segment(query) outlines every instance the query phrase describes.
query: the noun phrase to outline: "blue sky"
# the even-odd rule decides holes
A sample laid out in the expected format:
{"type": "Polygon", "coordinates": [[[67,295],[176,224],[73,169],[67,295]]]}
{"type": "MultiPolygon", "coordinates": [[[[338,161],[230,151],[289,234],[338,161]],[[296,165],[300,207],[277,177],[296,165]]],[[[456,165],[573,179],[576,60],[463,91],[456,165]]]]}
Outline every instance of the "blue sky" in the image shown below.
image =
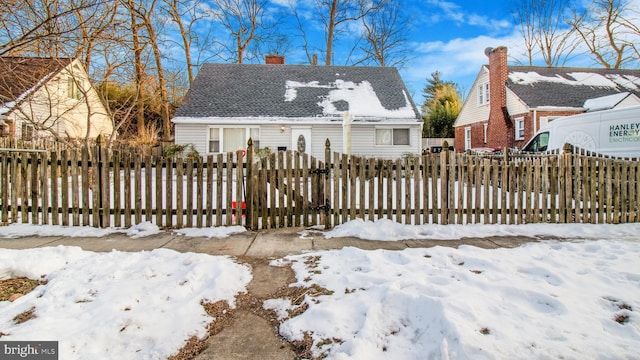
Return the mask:
{"type": "MultiPolygon", "coordinates": [[[[519,47],[522,39],[513,23],[508,4],[513,0],[499,1],[454,0],[441,1],[435,0],[399,0],[403,5],[403,9],[409,16],[406,24],[411,55],[410,61],[399,70],[418,107],[423,103],[422,90],[433,72],[440,71],[442,80],[457,82],[464,96],[468,92],[482,65],[488,62],[484,52],[485,47],[507,46],[511,49],[519,47]]],[[[309,26],[315,21],[307,11],[310,0],[272,0],[273,4],[293,4],[301,14],[308,16],[309,26]]],[[[286,54],[288,64],[304,63],[307,58],[293,46],[286,54]]],[[[321,43],[321,23],[316,26],[317,33],[309,32],[309,37],[314,37],[321,43]]],[[[349,42],[348,36],[336,39],[336,47],[349,42]]],[[[339,60],[340,55],[336,55],[334,65],[342,65],[339,60]]],[[[353,34],[358,31],[354,28],[353,34]]]]}
{"type": "MultiPolygon", "coordinates": [[[[513,65],[523,60],[523,39],[511,14],[512,5],[520,0],[394,0],[401,4],[407,16],[405,25],[411,55],[409,61],[399,69],[402,77],[418,107],[423,103],[422,90],[433,72],[439,71],[443,80],[456,82],[464,98],[469,91],[482,65],[488,62],[483,50],[488,47],[506,46],[509,50],[509,60],[513,65]]],[[[285,55],[287,64],[308,64],[308,57],[302,48],[303,38],[292,14],[295,8],[303,24],[310,53],[317,53],[321,65],[324,58],[324,26],[313,10],[314,0],[267,0],[266,19],[285,19],[277,28],[289,43],[275,51],[285,55]]],[[[353,21],[348,26],[340,28],[334,43],[334,65],[346,65],[350,49],[361,33],[362,24],[353,21]]],[[[227,30],[212,22],[202,22],[199,29],[213,35],[211,44],[221,42],[228,46],[234,43],[227,30]]],[[[574,56],[565,66],[599,67],[587,56],[574,56]]],[[[233,56],[219,56],[220,52],[212,52],[198,61],[223,62],[233,62],[233,56]]],[[[636,19],[640,13],[640,1],[629,0],[629,4],[637,10],[636,19]]],[[[245,63],[263,63],[263,59],[259,57],[247,59],[245,63]]],[[[169,57],[179,56],[181,50],[177,49],[169,57]]],[[[534,59],[534,65],[544,65],[543,61],[534,59]]],[[[268,53],[270,49],[261,49],[261,53],[268,53]]],[[[208,4],[205,0],[201,5],[206,8],[208,4]]],[[[220,44],[211,47],[221,49],[220,44]]],[[[591,0],[577,0],[586,2],[591,0]]]]}
{"type": "Polygon", "coordinates": [[[462,1],[412,0],[405,0],[417,23],[412,26],[411,46],[416,52],[410,64],[401,70],[403,78],[416,101],[422,100],[421,94],[427,78],[435,71],[440,71],[443,80],[454,81],[466,95],[482,65],[488,63],[483,51],[487,47],[496,47],[502,45],[513,48],[523,41],[514,25],[508,7],[508,1],[480,1],[466,0],[462,1]]]}

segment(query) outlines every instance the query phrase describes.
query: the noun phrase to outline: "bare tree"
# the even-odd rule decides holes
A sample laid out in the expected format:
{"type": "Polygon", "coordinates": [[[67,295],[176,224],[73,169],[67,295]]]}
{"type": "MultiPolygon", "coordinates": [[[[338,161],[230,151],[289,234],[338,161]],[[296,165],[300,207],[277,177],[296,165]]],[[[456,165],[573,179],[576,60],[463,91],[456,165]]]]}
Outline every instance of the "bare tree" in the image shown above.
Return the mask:
{"type": "Polygon", "coordinates": [[[302,43],[301,47],[305,53],[308,63],[314,63],[314,56],[317,61],[317,52],[322,53],[322,49],[311,47],[313,46],[308,36],[307,37],[306,22],[302,18],[296,7],[290,4],[290,9],[292,14],[296,21],[296,27],[300,35],[302,43]]]}
{"type": "Polygon", "coordinates": [[[574,12],[571,24],[595,60],[606,68],[618,69],[639,59],[636,45],[639,39],[636,24],[638,19],[632,20],[624,16],[628,11],[629,0],[594,0],[582,13],[574,12]]]}
{"type": "Polygon", "coordinates": [[[333,56],[334,40],[344,31],[343,27],[348,23],[358,21],[370,14],[370,13],[378,10],[387,0],[313,0],[315,13],[322,22],[325,29],[325,65],[331,65],[333,62],[333,56]]]}
{"type": "Polygon", "coordinates": [[[633,19],[627,20],[623,22],[623,26],[627,28],[629,36],[633,40],[628,42],[635,55],[635,61],[640,63],[640,26],[638,25],[640,22],[640,16],[636,16],[639,14],[637,14],[633,19]]]}
{"type": "Polygon", "coordinates": [[[62,55],[60,50],[68,40],[76,36],[72,34],[89,22],[95,21],[96,10],[105,4],[105,0],[65,0],[11,0],[0,2],[0,56],[19,55],[56,56],[62,55]],[[81,18],[76,16],[80,11],[92,15],[81,18]]]}
{"type": "Polygon", "coordinates": [[[143,46],[140,40],[140,28],[145,25],[139,24],[138,20],[136,7],[139,5],[133,0],[121,0],[124,8],[126,8],[129,13],[130,19],[129,29],[131,32],[131,41],[134,58],[135,75],[134,80],[136,96],[135,94],[137,106],[136,120],[139,133],[143,133],[146,130],[144,114],[144,103],[141,96],[145,70],[145,66],[142,60],[143,46]]]}
{"type": "Polygon", "coordinates": [[[372,11],[366,16],[362,18],[364,30],[364,37],[366,40],[366,45],[361,48],[367,56],[364,61],[371,59],[380,66],[400,66],[408,61],[406,24],[409,20],[403,15],[401,6],[396,2],[386,2],[381,4],[378,11],[372,11]]]}
{"type": "Polygon", "coordinates": [[[103,46],[105,42],[110,42],[115,36],[109,32],[117,26],[116,19],[119,3],[117,2],[97,2],[95,6],[90,8],[77,8],[74,14],[75,18],[78,19],[78,28],[73,37],[66,44],[72,48],[69,52],[75,58],[81,59],[88,72],[91,67],[92,61],[96,47],[103,46]]]}
{"type": "Polygon", "coordinates": [[[246,53],[249,46],[256,38],[260,36],[260,32],[266,30],[271,26],[264,19],[267,2],[267,0],[214,0],[215,7],[214,12],[214,16],[221,25],[231,36],[231,44],[227,43],[220,44],[226,48],[229,53],[234,54],[235,63],[242,63],[247,55],[246,53]]]}
{"type": "Polygon", "coordinates": [[[512,13],[520,28],[520,32],[523,37],[525,48],[525,52],[529,65],[533,65],[534,56],[539,53],[547,66],[563,66],[576,48],[577,44],[573,39],[573,28],[566,25],[567,10],[570,9],[571,3],[564,0],[519,0],[513,4],[512,13]]]}
{"type": "Polygon", "coordinates": [[[144,7],[138,7],[137,12],[138,16],[146,30],[148,38],[148,43],[154,55],[159,93],[160,101],[163,132],[164,140],[169,140],[171,136],[171,123],[170,119],[171,115],[169,111],[169,101],[167,89],[166,79],[163,66],[162,59],[158,37],[153,21],[155,6],[157,4],[157,0],[152,0],[144,7]]]}
{"type": "Polygon", "coordinates": [[[536,24],[534,12],[531,8],[536,6],[535,1],[522,1],[514,4],[514,10],[512,10],[513,15],[516,22],[519,26],[519,31],[523,38],[525,56],[527,59],[529,67],[533,65],[534,56],[536,51],[536,24]]]}
{"type": "Polygon", "coordinates": [[[202,1],[198,0],[193,1],[181,0],[163,0],[165,5],[164,10],[178,27],[181,43],[184,53],[186,67],[189,85],[193,82],[194,77],[194,73],[193,69],[195,65],[192,56],[192,45],[200,46],[199,38],[194,29],[197,23],[201,20],[207,19],[209,16],[206,12],[202,10],[202,1]]]}

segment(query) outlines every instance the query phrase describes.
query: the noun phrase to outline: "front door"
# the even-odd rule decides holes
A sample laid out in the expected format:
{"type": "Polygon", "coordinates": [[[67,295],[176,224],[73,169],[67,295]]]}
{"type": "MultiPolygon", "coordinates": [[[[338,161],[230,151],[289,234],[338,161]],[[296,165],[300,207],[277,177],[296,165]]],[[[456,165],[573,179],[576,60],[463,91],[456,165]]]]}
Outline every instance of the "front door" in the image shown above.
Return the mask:
{"type": "Polygon", "coordinates": [[[291,149],[298,152],[310,154],[311,152],[311,127],[291,127],[291,134],[292,137],[291,142],[291,149]]]}

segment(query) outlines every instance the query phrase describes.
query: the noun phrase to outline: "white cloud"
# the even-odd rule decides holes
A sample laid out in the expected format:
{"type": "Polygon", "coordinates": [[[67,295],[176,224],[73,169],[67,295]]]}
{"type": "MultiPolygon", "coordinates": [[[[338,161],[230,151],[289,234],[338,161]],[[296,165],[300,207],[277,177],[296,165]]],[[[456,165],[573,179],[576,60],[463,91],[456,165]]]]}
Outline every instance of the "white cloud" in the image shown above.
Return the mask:
{"type": "Polygon", "coordinates": [[[270,2],[273,4],[287,7],[291,7],[295,8],[297,5],[297,1],[295,0],[271,0],[270,2]]]}
{"type": "Polygon", "coordinates": [[[466,24],[471,25],[484,27],[490,30],[498,30],[505,29],[509,28],[513,26],[510,22],[506,20],[492,19],[482,15],[474,14],[469,14],[466,18],[466,24]]]}
{"type": "Polygon", "coordinates": [[[446,1],[430,0],[427,2],[431,5],[436,7],[440,9],[445,13],[448,20],[452,20],[458,23],[463,23],[465,16],[462,11],[460,6],[454,3],[446,1]]]}
{"type": "Polygon", "coordinates": [[[483,50],[488,47],[506,46],[511,54],[520,54],[522,41],[520,35],[515,31],[506,37],[494,37],[483,35],[472,38],[456,38],[446,42],[440,41],[417,43],[413,47],[417,55],[414,61],[401,71],[404,80],[417,104],[422,103],[422,88],[433,72],[439,71],[443,80],[456,82],[465,94],[470,88],[482,65],[487,64],[488,60],[483,50]]]}
{"type": "Polygon", "coordinates": [[[510,21],[506,20],[496,19],[474,13],[467,13],[464,8],[453,2],[434,0],[429,0],[428,4],[442,11],[442,15],[435,11],[428,15],[432,23],[447,22],[452,22],[457,26],[476,26],[495,31],[505,29],[513,26],[510,21]]]}

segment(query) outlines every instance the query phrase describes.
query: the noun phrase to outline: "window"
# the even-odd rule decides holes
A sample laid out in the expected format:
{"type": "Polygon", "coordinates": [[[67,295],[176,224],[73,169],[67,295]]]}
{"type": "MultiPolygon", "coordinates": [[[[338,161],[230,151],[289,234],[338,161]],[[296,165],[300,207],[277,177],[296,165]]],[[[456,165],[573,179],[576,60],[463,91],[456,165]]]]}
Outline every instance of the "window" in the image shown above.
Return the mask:
{"type": "Polygon", "coordinates": [[[211,153],[216,153],[220,152],[220,129],[218,128],[210,128],[209,131],[209,141],[208,152],[211,153]]]}
{"type": "Polygon", "coordinates": [[[259,148],[259,142],[260,133],[259,128],[248,128],[234,127],[224,128],[210,127],[208,135],[208,153],[231,152],[241,149],[246,149],[249,137],[251,137],[255,148],[259,148]]]}
{"type": "Polygon", "coordinates": [[[464,150],[467,150],[471,149],[471,127],[465,127],[464,132],[464,150]]]}
{"type": "Polygon", "coordinates": [[[548,146],[549,132],[544,132],[539,134],[531,141],[525,147],[522,151],[529,152],[542,152],[547,150],[548,146]]]}
{"type": "Polygon", "coordinates": [[[375,128],[375,145],[410,145],[410,129],[406,128],[375,128]]]}
{"type": "Polygon", "coordinates": [[[222,148],[223,152],[231,152],[235,151],[239,149],[246,149],[247,145],[246,136],[246,129],[242,128],[222,128],[223,133],[223,137],[222,148]]]}
{"type": "Polygon", "coordinates": [[[23,122],[22,127],[22,140],[27,141],[32,141],[33,139],[34,131],[34,127],[31,125],[23,122]]]}
{"type": "Polygon", "coordinates": [[[483,105],[488,104],[490,99],[489,84],[490,83],[487,82],[480,84],[477,89],[478,105],[483,105]]]}
{"type": "Polygon", "coordinates": [[[67,77],[67,94],[68,98],[77,100],[81,99],[81,93],[77,83],[73,77],[69,77],[68,79],[67,77]]]}
{"type": "Polygon", "coordinates": [[[525,124],[524,117],[520,117],[515,119],[515,140],[524,140],[525,130],[525,124]]]}
{"type": "Polygon", "coordinates": [[[260,147],[260,129],[258,128],[250,128],[250,139],[251,137],[253,143],[254,149],[259,149],[260,147]]]}

